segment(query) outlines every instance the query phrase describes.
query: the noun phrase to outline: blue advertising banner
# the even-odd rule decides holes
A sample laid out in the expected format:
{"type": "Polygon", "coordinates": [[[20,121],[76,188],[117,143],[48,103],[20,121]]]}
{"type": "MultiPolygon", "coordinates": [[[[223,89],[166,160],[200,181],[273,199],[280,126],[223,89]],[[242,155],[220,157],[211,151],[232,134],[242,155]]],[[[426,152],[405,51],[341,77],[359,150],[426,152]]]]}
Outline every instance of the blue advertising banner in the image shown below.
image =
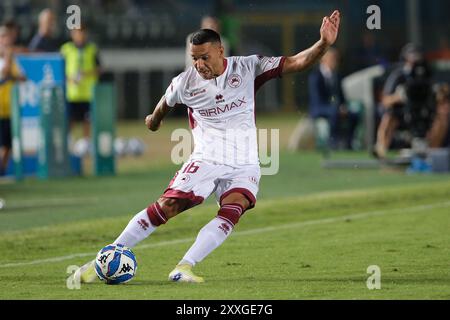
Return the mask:
{"type": "Polygon", "coordinates": [[[27,79],[25,82],[18,84],[18,97],[20,124],[20,132],[22,143],[23,162],[22,165],[25,174],[36,173],[37,167],[38,152],[40,141],[40,128],[41,100],[40,93],[42,87],[51,87],[60,86],[64,91],[65,85],[65,67],[64,60],[60,54],[50,53],[40,53],[38,54],[30,54],[18,55],[16,59],[23,73],[27,79]]]}

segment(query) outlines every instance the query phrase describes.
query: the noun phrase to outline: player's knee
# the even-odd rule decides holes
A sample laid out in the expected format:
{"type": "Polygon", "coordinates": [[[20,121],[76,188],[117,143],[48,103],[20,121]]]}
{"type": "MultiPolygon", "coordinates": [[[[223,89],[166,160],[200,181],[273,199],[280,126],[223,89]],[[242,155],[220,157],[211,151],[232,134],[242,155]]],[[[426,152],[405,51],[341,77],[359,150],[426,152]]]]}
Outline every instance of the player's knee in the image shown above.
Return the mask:
{"type": "Polygon", "coordinates": [[[164,198],[160,198],[158,201],[150,205],[147,209],[147,213],[151,222],[154,226],[158,226],[164,224],[171,218],[177,215],[177,214],[183,210],[180,210],[181,206],[177,199],[164,198]]]}
{"type": "Polygon", "coordinates": [[[228,204],[238,204],[242,207],[244,211],[248,209],[250,205],[251,204],[249,200],[244,194],[236,192],[233,192],[221,200],[221,206],[228,204]]]}
{"type": "Polygon", "coordinates": [[[157,202],[168,219],[172,218],[182,212],[186,210],[187,206],[187,201],[186,199],[174,198],[160,197],[157,202]]]}
{"type": "Polygon", "coordinates": [[[232,225],[233,227],[238,223],[240,218],[244,213],[246,209],[239,203],[235,202],[237,203],[230,203],[222,204],[218,212],[217,218],[218,217],[226,221],[232,225]]]}

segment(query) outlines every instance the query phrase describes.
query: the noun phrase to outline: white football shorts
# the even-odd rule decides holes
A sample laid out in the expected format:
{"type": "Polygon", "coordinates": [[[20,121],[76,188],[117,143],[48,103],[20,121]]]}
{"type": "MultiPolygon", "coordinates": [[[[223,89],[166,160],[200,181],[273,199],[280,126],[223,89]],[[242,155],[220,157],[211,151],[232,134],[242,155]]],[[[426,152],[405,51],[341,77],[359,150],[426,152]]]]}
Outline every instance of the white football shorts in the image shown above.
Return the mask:
{"type": "Polygon", "coordinates": [[[219,206],[223,198],[232,193],[237,192],[242,194],[249,200],[250,204],[249,209],[255,206],[257,193],[259,188],[259,182],[261,174],[259,165],[250,165],[242,166],[237,168],[221,164],[216,164],[205,161],[193,160],[185,163],[176,174],[165,191],[162,197],[190,199],[189,208],[199,204],[210,196],[214,192],[219,206]]]}

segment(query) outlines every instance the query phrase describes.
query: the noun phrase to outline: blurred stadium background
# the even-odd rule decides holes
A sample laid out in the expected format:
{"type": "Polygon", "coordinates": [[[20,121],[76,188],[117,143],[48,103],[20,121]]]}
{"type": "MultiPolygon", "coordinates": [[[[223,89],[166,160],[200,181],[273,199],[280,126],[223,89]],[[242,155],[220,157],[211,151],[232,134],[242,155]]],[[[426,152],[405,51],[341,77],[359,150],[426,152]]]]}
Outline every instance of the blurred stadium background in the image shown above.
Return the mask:
{"type": "MultiPolygon", "coordinates": [[[[92,40],[101,47],[105,68],[115,80],[125,82],[119,85],[127,97],[127,102],[141,108],[127,108],[123,105],[119,108],[121,117],[132,118],[145,115],[148,104],[156,102],[168,79],[184,67],[182,58],[186,34],[198,28],[202,16],[208,14],[220,17],[224,24],[223,34],[232,40],[233,53],[242,55],[258,53],[270,55],[294,53],[308,46],[317,39],[317,25],[323,15],[337,6],[343,13],[343,27],[338,45],[344,56],[342,70],[346,75],[361,68],[363,61],[354,58],[358,56],[358,50],[363,47],[363,36],[369,31],[364,27],[367,16],[366,10],[369,5],[376,4],[381,5],[383,23],[381,31],[372,31],[380,51],[388,62],[397,61],[401,46],[410,41],[419,41],[430,50],[438,48],[441,37],[450,37],[446,14],[450,10],[448,2],[439,0],[427,1],[328,1],[207,1],[137,1],[58,1],[6,0],[1,3],[0,12],[3,19],[14,17],[21,26],[20,41],[27,45],[36,30],[38,12],[44,8],[51,7],[58,13],[56,37],[62,42],[68,39],[68,31],[65,26],[67,5],[77,4],[81,7],[83,19],[91,28],[92,40]],[[129,59],[131,53],[142,54],[143,59],[129,59]],[[152,89],[132,93],[132,89],[137,90],[143,86],[152,89]],[[138,101],[129,100],[131,96],[138,101]]],[[[304,75],[295,79],[293,92],[285,92],[282,99],[264,103],[261,107],[269,109],[304,107],[307,100],[305,88],[301,85],[304,75]]]]}
{"type": "MultiPolygon", "coordinates": [[[[222,35],[228,38],[232,55],[290,55],[305,49],[317,41],[322,17],[338,8],[343,18],[337,46],[341,53],[340,73],[344,78],[368,67],[379,66],[375,87],[358,101],[371,110],[362,124],[364,133],[357,151],[333,152],[332,158],[343,165],[341,170],[328,170],[321,167],[322,156],[309,143],[302,152],[288,152],[290,140],[300,120],[308,115],[308,72],[267,83],[257,95],[257,122],[259,127],[280,129],[280,174],[262,179],[258,213],[246,217],[239,229],[244,237],[248,229],[255,247],[240,246],[242,239],[231,238],[232,259],[224,249],[201,269],[207,276],[237,279],[235,292],[229,291],[229,282],[221,280],[192,291],[165,286],[166,269],[170,268],[196,231],[215,209],[213,200],[184,216],[168,228],[156,234],[152,250],[137,248],[138,261],[143,261],[136,287],[130,286],[128,297],[162,299],[175,297],[188,299],[305,298],[393,298],[449,298],[448,279],[448,201],[450,194],[449,174],[407,175],[405,165],[398,170],[373,165],[371,152],[378,120],[376,110],[379,103],[379,92],[389,71],[398,63],[400,50],[408,42],[420,43],[426,52],[448,51],[450,2],[446,0],[276,0],[168,0],[164,1],[124,0],[61,1],[55,0],[1,0],[0,5],[0,22],[12,19],[20,26],[19,44],[27,47],[36,31],[39,11],[50,7],[56,14],[56,39],[61,44],[69,40],[66,8],[73,4],[80,5],[82,21],[89,26],[90,39],[99,46],[102,71],[100,82],[112,84],[117,108],[116,137],[137,138],[144,141],[145,149],[141,157],[116,157],[116,177],[92,178],[92,158],[83,159],[86,176],[46,181],[27,179],[19,182],[0,177],[0,240],[6,247],[0,260],[4,289],[0,298],[123,298],[119,287],[106,291],[96,285],[75,293],[64,288],[65,268],[70,264],[80,264],[121,230],[133,214],[160,195],[178,167],[169,160],[174,142],[170,142],[171,133],[178,128],[189,128],[185,110],[174,111],[158,133],[149,134],[143,123],[144,117],[151,112],[173,77],[184,70],[186,35],[198,28],[204,15],[218,16],[222,24],[222,35]],[[374,263],[380,264],[387,280],[382,286],[389,289],[378,293],[365,288],[366,267],[374,263]],[[260,268],[254,271],[256,279],[242,276],[237,269],[260,263],[261,255],[274,266],[281,262],[288,277],[278,270],[260,268]],[[382,30],[366,29],[367,7],[374,4],[381,6],[382,30]],[[254,227],[283,226],[291,223],[295,226],[285,235],[259,234],[251,235],[254,227]],[[315,219],[331,219],[334,224],[321,227],[321,222],[302,233],[297,231],[295,222],[315,225],[315,219]],[[180,247],[169,251],[157,241],[169,242],[181,238],[180,247]],[[351,223],[362,212],[366,224],[351,223]],[[273,283],[259,281],[258,274],[270,279],[277,274],[273,283]],[[411,214],[390,216],[391,212],[406,212],[411,214]],[[350,257],[347,263],[339,263],[343,256],[350,257]],[[273,248],[267,248],[267,241],[274,243],[273,248]]],[[[435,82],[450,82],[450,60],[434,59],[433,63],[435,82]]],[[[82,137],[81,127],[77,127],[73,136],[82,137]]]]}
{"type": "MultiPolygon", "coordinates": [[[[364,47],[363,37],[373,37],[382,63],[388,64],[398,61],[399,52],[404,44],[411,41],[421,43],[429,52],[438,49],[442,38],[448,39],[450,32],[446,13],[450,11],[450,4],[443,0],[422,1],[418,0],[380,1],[350,0],[306,1],[277,1],[187,0],[155,1],[123,0],[63,1],[3,0],[0,5],[0,19],[14,18],[21,27],[20,43],[27,45],[37,29],[37,19],[39,11],[50,6],[57,14],[56,36],[61,43],[69,39],[66,23],[66,8],[73,3],[81,7],[83,21],[89,25],[91,38],[100,47],[102,62],[105,71],[104,78],[113,79],[117,86],[119,97],[119,118],[132,119],[145,116],[150,106],[155,105],[170,79],[184,68],[184,45],[187,34],[198,29],[202,16],[210,14],[220,18],[223,25],[223,35],[230,39],[233,55],[245,55],[259,53],[267,55],[293,54],[309,46],[317,40],[319,24],[323,15],[336,8],[340,9],[343,15],[342,31],[337,45],[343,55],[341,72],[346,75],[366,67],[368,63],[361,54],[364,47]],[[369,31],[365,27],[367,6],[378,4],[382,10],[382,30],[369,31]]],[[[290,79],[286,79],[272,89],[260,95],[259,108],[269,111],[288,110],[306,110],[308,101],[306,83],[307,74],[301,74],[290,79]]]]}
{"type": "MultiPolygon", "coordinates": [[[[372,92],[364,92],[365,97],[358,97],[367,111],[359,134],[364,135],[358,145],[359,149],[370,149],[375,142],[376,129],[379,121],[379,92],[389,71],[398,63],[401,48],[408,42],[420,43],[427,54],[448,49],[448,41],[450,32],[446,14],[450,8],[450,4],[444,0],[361,1],[352,0],[342,1],[243,1],[223,0],[149,1],[129,0],[61,1],[5,0],[0,3],[0,20],[13,19],[20,27],[18,44],[27,46],[36,32],[39,12],[45,8],[51,8],[56,14],[55,38],[60,45],[70,39],[66,23],[68,16],[66,10],[69,5],[76,4],[81,8],[82,21],[89,26],[90,39],[99,46],[102,71],[100,81],[113,83],[118,121],[143,119],[157,103],[172,77],[184,70],[184,62],[186,35],[199,28],[202,17],[208,15],[218,17],[222,26],[222,34],[229,42],[231,55],[261,54],[266,55],[290,55],[305,49],[316,41],[321,18],[335,8],[341,10],[343,18],[342,29],[336,46],[341,54],[339,73],[344,78],[366,68],[377,65],[382,68],[374,81],[375,86],[372,92]],[[381,30],[368,30],[365,23],[368,18],[367,8],[374,4],[380,6],[382,17],[381,30]]],[[[284,77],[281,81],[268,83],[257,95],[258,115],[288,113],[295,114],[297,120],[308,114],[308,71],[297,75],[284,77]]],[[[434,80],[448,82],[450,78],[450,69],[448,61],[433,61],[435,69],[434,80]]],[[[171,117],[184,117],[186,112],[181,108],[172,112],[171,117]]],[[[362,87],[354,86],[350,91],[360,91],[362,87]]]]}
{"type": "MultiPolygon", "coordinates": [[[[361,68],[363,61],[354,59],[363,45],[363,36],[369,31],[364,27],[367,16],[366,10],[369,5],[377,4],[382,7],[383,30],[371,32],[388,63],[397,60],[401,47],[409,41],[419,41],[430,50],[438,48],[441,37],[448,38],[449,28],[446,15],[450,8],[446,1],[354,1],[257,1],[165,1],[60,1],[4,0],[0,6],[1,19],[15,18],[21,27],[20,42],[27,45],[36,31],[38,14],[43,8],[52,7],[57,14],[56,36],[61,43],[68,39],[68,31],[65,25],[67,16],[66,9],[70,4],[77,4],[81,7],[83,20],[91,27],[91,39],[101,47],[105,68],[116,81],[126,81],[118,86],[124,91],[128,104],[137,106],[129,109],[123,105],[119,108],[121,117],[132,118],[145,115],[149,103],[156,103],[168,79],[184,68],[183,59],[185,38],[188,33],[197,29],[202,16],[208,14],[218,16],[225,21],[223,34],[232,40],[233,54],[247,55],[257,52],[269,55],[294,53],[308,46],[316,40],[318,34],[317,25],[323,15],[337,6],[343,13],[343,26],[338,45],[344,56],[342,70],[346,75],[361,68]],[[152,91],[131,92],[142,87],[151,87],[152,91]],[[129,59],[133,53],[142,55],[143,59],[129,59]]],[[[269,109],[304,107],[307,100],[306,88],[300,84],[306,80],[304,75],[295,79],[293,93],[285,93],[280,102],[276,99],[263,103],[261,107],[269,109]]]]}

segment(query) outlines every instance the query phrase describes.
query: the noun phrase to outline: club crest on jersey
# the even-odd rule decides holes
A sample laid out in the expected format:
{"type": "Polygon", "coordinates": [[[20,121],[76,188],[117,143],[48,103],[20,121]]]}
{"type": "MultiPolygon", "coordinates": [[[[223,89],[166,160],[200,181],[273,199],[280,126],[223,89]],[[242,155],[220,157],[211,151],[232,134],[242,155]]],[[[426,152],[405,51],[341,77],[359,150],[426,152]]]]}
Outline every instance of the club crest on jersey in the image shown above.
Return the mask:
{"type": "Polygon", "coordinates": [[[238,88],[242,83],[242,78],[237,74],[232,74],[228,79],[228,85],[233,88],[238,88]]]}

